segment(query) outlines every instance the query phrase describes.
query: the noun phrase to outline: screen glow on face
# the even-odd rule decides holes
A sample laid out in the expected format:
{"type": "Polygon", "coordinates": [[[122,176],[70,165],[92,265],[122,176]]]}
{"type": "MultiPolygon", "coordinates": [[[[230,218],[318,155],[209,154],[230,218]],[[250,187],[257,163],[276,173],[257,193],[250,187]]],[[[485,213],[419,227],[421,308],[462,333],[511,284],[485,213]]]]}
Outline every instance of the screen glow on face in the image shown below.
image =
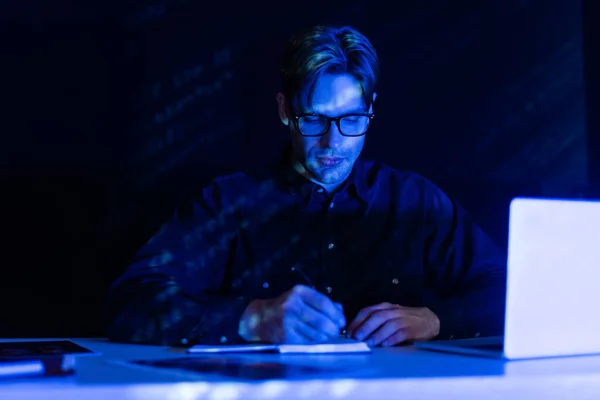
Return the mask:
{"type": "MultiPolygon", "coordinates": [[[[304,136],[297,131],[293,136],[293,141],[295,156],[302,161],[308,172],[315,181],[327,185],[342,183],[349,175],[356,160],[360,154],[364,144],[365,136],[350,137],[342,135],[335,123],[331,123],[328,130],[324,135],[314,137],[304,136]]],[[[362,88],[357,80],[346,74],[327,74],[320,77],[313,90],[311,100],[311,110],[303,110],[306,112],[327,117],[337,117],[350,114],[368,112],[365,107],[362,88]]]]}

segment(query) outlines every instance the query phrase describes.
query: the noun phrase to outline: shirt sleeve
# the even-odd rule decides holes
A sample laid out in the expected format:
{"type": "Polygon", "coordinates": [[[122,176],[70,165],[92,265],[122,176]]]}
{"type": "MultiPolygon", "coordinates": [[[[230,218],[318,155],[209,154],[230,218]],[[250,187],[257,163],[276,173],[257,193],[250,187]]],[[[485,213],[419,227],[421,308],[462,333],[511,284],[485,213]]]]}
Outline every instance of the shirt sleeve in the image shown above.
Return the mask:
{"type": "Polygon", "coordinates": [[[109,338],[114,341],[166,345],[192,345],[199,342],[207,344],[242,341],[238,334],[239,319],[251,300],[225,296],[219,293],[237,237],[233,206],[227,204],[221,197],[218,184],[214,183],[203,191],[202,196],[184,211],[180,209],[139,251],[134,262],[109,290],[105,311],[107,317],[109,338]]]}
{"type": "Polygon", "coordinates": [[[465,338],[503,335],[504,326],[506,283],[506,257],[483,231],[474,223],[457,203],[428,181],[425,193],[425,223],[426,227],[425,250],[426,274],[437,296],[430,308],[440,319],[440,331],[437,339],[465,338]]]}

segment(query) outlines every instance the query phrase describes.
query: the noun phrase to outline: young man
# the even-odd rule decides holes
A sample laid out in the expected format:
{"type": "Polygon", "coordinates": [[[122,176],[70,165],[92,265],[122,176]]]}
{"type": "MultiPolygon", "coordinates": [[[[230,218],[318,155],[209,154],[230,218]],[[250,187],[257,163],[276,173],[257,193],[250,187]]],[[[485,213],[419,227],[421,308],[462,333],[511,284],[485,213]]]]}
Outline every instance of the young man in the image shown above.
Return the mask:
{"type": "Polygon", "coordinates": [[[436,338],[471,337],[501,334],[503,329],[506,268],[505,257],[455,202],[425,178],[377,163],[358,161],[373,114],[379,65],[377,54],[367,38],[352,28],[319,26],[300,32],[289,40],[281,65],[282,91],[276,95],[279,117],[290,134],[291,146],[279,164],[249,173],[239,173],[214,180],[190,206],[181,210],[140,250],[137,260],[111,288],[108,307],[111,323],[108,336],[117,341],[174,345],[252,341],[306,343],[328,340],[346,330],[350,336],[374,346],[393,346],[404,342],[436,338]]]}

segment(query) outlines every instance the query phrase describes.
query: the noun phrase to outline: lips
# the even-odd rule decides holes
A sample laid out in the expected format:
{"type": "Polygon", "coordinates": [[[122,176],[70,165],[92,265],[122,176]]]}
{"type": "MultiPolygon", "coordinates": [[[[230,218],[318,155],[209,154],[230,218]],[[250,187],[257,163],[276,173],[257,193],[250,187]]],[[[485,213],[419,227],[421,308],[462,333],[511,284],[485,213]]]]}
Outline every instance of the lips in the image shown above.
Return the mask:
{"type": "Polygon", "coordinates": [[[318,159],[321,164],[325,166],[334,166],[340,163],[342,160],[341,158],[333,157],[319,157],[318,159]]]}

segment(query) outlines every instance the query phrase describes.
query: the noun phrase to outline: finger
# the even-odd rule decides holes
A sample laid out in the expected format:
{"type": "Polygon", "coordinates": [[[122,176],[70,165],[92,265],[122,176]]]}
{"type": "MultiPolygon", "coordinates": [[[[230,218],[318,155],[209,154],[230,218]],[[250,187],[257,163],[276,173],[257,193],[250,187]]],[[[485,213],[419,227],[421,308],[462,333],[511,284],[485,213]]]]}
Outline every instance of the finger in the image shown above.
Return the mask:
{"type": "Polygon", "coordinates": [[[304,303],[321,313],[331,320],[340,330],[346,323],[343,312],[326,296],[311,288],[304,286],[296,286],[294,289],[304,303]]]}
{"type": "Polygon", "coordinates": [[[305,304],[303,304],[298,312],[298,315],[301,322],[308,325],[320,333],[320,336],[319,340],[325,340],[339,335],[340,327],[328,317],[322,314],[313,308],[305,304]]]}
{"type": "Polygon", "coordinates": [[[401,317],[400,316],[398,309],[385,309],[372,312],[366,320],[354,330],[353,336],[358,340],[363,340],[367,338],[389,320],[401,317]]]}
{"type": "Polygon", "coordinates": [[[345,337],[348,337],[346,326],[347,319],[346,321],[345,315],[342,304],[337,302],[333,304],[339,308],[339,309],[344,316],[344,322],[343,326],[340,327],[340,331],[339,333],[345,337]]]}
{"type": "Polygon", "coordinates": [[[395,305],[386,302],[364,308],[359,312],[351,323],[348,328],[348,333],[353,334],[357,327],[361,325],[369,316],[372,312],[380,310],[389,309],[395,307],[395,305]]]}
{"type": "Polygon", "coordinates": [[[301,309],[289,312],[284,318],[284,329],[286,333],[286,343],[302,344],[307,343],[322,342],[329,339],[328,335],[306,322],[302,316],[302,315],[315,316],[329,323],[333,327],[333,331],[337,332],[336,326],[327,318],[306,305],[302,305],[301,309]]]}
{"type": "Polygon", "coordinates": [[[269,324],[264,327],[266,337],[273,337],[272,342],[276,343],[295,344],[302,344],[309,343],[310,339],[306,337],[297,330],[298,320],[297,316],[290,313],[284,316],[281,325],[277,326],[278,325],[269,324]]]}
{"type": "Polygon", "coordinates": [[[360,311],[348,327],[347,330],[349,335],[353,335],[356,329],[368,318],[371,313],[380,310],[385,310],[394,308],[398,306],[388,303],[381,303],[376,305],[364,308],[360,311]]]}
{"type": "Polygon", "coordinates": [[[305,321],[298,320],[297,326],[295,328],[299,335],[305,338],[306,342],[312,343],[325,342],[331,338],[325,334],[307,323],[303,322],[305,321]]]}
{"type": "Polygon", "coordinates": [[[406,328],[401,328],[401,329],[397,331],[386,339],[381,342],[381,346],[384,347],[389,347],[397,345],[405,342],[410,339],[409,338],[408,331],[406,328]]]}
{"type": "MultiPolygon", "coordinates": [[[[327,337],[324,338],[324,334],[320,332],[303,321],[297,312],[290,312],[284,316],[282,327],[283,334],[281,337],[280,343],[293,344],[304,344],[327,340],[327,337]]],[[[277,328],[271,327],[272,330],[277,328]]]]}
{"type": "Polygon", "coordinates": [[[282,338],[278,343],[291,344],[308,344],[314,342],[297,329],[291,329],[286,331],[282,338]]]}
{"type": "Polygon", "coordinates": [[[403,328],[402,322],[401,318],[393,318],[388,320],[371,334],[367,338],[366,342],[369,347],[374,347],[379,345],[403,328]]]}

